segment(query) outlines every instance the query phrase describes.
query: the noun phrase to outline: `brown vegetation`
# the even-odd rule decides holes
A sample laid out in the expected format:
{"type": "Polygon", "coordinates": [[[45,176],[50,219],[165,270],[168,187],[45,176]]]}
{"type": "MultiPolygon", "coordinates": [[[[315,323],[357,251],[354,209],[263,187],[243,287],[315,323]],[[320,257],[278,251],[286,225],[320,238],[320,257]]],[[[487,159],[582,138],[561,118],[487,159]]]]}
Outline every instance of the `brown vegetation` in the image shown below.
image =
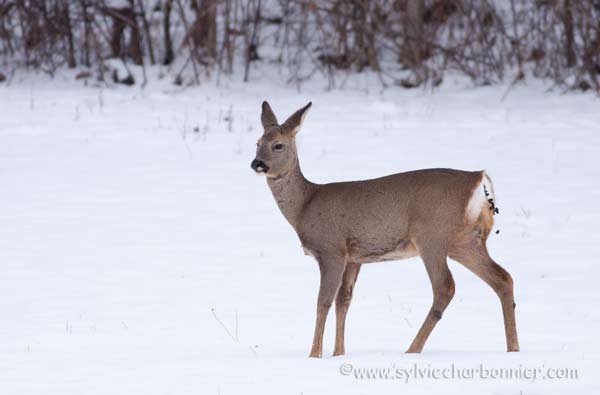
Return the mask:
{"type": "Polygon", "coordinates": [[[496,2],[489,0],[154,0],[123,0],[116,2],[105,0],[4,0],[0,5],[0,67],[10,74],[10,68],[24,67],[42,70],[51,74],[61,67],[91,67],[102,81],[111,73],[104,65],[107,58],[120,58],[125,65],[178,64],[178,81],[190,80],[198,83],[202,77],[214,72],[233,74],[238,66],[246,81],[251,79],[252,63],[259,61],[275,63],[288,70],[291,82],[299,83],[318,73],[326,76],[332,88],[338,84],[340,74],[369,70],[379,75],[382,83],[411,87],[440,84],[448,70],[468,76],[475,84],[488,85],[508,78],[515,81],[531,76],[546,79],[566,88],[600,90],[600,0],[515,0],[496,2]]]}

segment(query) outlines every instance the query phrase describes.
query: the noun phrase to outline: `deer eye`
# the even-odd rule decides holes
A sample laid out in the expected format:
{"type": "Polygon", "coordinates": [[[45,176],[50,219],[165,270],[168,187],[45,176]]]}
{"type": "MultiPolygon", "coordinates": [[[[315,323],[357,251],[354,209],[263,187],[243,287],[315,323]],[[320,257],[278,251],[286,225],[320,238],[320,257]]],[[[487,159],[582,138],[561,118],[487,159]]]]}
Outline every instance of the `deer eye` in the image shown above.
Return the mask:
{"type": "Polygon", "coordinates": [[[273,150],[276,151],[283,151],[284,147],[284,145],[280,143],[276,143],[278,144],[273,145],[273,150]]]}

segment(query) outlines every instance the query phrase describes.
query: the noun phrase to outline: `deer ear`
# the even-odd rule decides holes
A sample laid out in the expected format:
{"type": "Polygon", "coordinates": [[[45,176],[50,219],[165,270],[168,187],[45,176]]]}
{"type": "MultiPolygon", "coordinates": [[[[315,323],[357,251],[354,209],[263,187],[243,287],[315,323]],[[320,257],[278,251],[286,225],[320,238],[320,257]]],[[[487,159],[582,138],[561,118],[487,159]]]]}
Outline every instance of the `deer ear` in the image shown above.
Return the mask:
{"type": "Polygon", "coordinates": [[[278,126],[278,122],[270,106],[266,100],[262,104],[261,122],[263,126],[264,130],[274,126],[278,126]]]}
{"type": "Polygon", "coordinates": [[[286,120],[282,126],[283,133],[294,135],[299,131],[302,124],[308,112],[308,111],[312,104],[310,101],[307,105],[297,111],[286,120]]]}

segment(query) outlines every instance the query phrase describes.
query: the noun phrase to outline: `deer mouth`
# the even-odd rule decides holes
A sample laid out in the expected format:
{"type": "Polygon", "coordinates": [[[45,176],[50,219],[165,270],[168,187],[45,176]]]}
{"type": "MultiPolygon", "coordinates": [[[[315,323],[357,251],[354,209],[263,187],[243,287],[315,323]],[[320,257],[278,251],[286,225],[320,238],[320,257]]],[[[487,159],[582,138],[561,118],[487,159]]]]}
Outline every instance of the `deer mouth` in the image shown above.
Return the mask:
{"type": "Polygon", "coordinates": [[[251,164],[251,168],[257,173],[259,174],[264,173],[262,174],[267,174],[269,167],[264,162],[260,160],[254,159],[251,164]]]}

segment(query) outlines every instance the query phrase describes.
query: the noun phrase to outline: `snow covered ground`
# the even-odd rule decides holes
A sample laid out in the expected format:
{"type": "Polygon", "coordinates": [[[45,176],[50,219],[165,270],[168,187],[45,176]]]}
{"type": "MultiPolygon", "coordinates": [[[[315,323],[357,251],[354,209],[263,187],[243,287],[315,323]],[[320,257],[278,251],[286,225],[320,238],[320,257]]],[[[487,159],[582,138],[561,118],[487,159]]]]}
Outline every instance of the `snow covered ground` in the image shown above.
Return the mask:
{"type": "Polygon", "coordinates": [[[471,88],[444,85],[439,91],[359,89],[325,92],[316,85],[299,90],[266,81],[244,85],[223,81],[183,90],[164,83],[150,84],[144,91],[136,87],[91,88],[61,77],[51,81],[31,76],[0,86],[0,394],[382,394],[448,392],[466,394],[596,393],[600,388],[599,292],[600,216],[600,101],[592,95],[548,93],[539,85],[517,87],[501,102],[506,87],[471,88]],[[425,167],[486,168],[494,181],[500,212],[489,245],[492,255],[514,276],[521,352],[506,354],[500,304],[489,288],[460,265],[450,262],[457,286],[455,298],[420,355],[404,354],[430,307],[431,289],[420,259],[369,265],[361,272],[347,322],[346,356],[332,358],[334,320],[329,316],[323,360],[307,359],[312,337],[318,281],[318,266],[303,254],[295,234],[279,212],[264,179],[253,174],[249,166],[261,130],[259,120],[260,102],[268,98],[281,120],[311,99],[314,105],[298,138],[301,163],[306,176],[316,182],[358,179],[425,167]],[[401,376],[402,370],[416,367],[426,376],[446,368],[483,370],[470,380],[401,376]],[[530,378],[496,379],[480,377],[492,368],[517,371],[530,378]],[[362,369],[393,369],[394,379],[359,379],[362,369]],[[578,378],[549,379],[561,367],[578,378]]]}

